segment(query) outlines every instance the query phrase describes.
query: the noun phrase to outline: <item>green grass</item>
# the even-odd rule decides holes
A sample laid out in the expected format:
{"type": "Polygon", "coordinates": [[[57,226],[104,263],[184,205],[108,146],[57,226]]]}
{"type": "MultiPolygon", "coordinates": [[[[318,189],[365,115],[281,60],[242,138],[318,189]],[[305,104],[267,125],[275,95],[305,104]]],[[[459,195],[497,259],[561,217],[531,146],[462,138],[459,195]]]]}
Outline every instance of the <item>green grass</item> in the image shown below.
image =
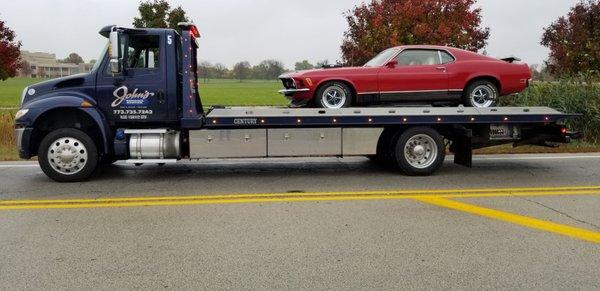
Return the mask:
{"type": "Polygon", "coordinates": [[[40,82],[44,81],[44,79],[20,78],[12,78],[5,81],[0,81],[0,107],[18,107],[19,105],[23,89],[27,86],[40,82]]]}
{"type": "MultiPolygon", "coordinates": [[[[285,105],[289,102],[281,95],[277,91],[283,88],[279,81],[247,80],[240,82],[237,80],[209,80],[206,82],[201,79],[200,86],[200,92],[204,106],[223,105],[231,106],[235,105],[246,106],[254,105],[258,106],[273,105],[285,105]]],[[[23,89],[28,86],[45,80],[42,79],[20,78],[13,78],[5,81],[0,81],[0,107],[18,107],[23,89]]]]}

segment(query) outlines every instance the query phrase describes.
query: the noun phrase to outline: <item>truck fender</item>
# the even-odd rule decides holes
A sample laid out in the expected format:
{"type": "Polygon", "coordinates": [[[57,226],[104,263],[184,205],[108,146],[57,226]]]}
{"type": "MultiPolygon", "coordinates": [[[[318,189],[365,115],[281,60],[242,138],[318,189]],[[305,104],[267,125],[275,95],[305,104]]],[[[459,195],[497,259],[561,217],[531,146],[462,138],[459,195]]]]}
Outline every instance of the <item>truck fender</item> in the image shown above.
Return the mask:
{"type": "Polygon", "coordinates": [[[51,111],[57,110],[62,108],[67,109],[75,109],[85,114],[93,121],[100,131],[100,135],[102,138],[101,142],[103,146],[103,154],[110,154],[112,149],[112,140],[110,128],[103,113],[99,110],[95,101],[91,98],[80,94],[76,94],[80,96],[70,95],[59,95],[32,102],[26,105],[30,110],[31,115],[27,116],[27,122],[29,126],[33,126],[37,122],[39,118],[51,111]]]}

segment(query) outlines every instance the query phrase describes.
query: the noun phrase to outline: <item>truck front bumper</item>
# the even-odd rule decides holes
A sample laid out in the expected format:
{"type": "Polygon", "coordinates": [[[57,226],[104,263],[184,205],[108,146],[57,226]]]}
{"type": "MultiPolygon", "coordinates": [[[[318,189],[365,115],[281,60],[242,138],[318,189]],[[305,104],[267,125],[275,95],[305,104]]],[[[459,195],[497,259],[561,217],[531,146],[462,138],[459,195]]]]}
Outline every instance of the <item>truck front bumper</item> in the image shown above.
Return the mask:
{"type": "Polygon", "coordinates": [[[17,149],[19,153],[19,157],[22,159],[30,159],[32,156],[29,145],[30,145],[30,141],[32,134],[33,128],[21,127],[16,127],[15,130],[15,136],[17,149]]]}

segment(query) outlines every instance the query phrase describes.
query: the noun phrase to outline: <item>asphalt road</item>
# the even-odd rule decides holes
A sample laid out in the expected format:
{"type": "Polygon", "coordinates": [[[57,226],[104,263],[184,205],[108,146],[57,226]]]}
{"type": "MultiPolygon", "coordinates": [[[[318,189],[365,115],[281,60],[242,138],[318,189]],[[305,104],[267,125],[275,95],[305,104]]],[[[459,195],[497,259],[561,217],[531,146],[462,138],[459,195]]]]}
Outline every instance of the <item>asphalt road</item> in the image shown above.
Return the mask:
{"type": "Polygon", "coordinates": [[[87,183],[61,184],[51,182],[34,163],[0,163],[0,289],[131,289],[135,288],[218,289],[355,289],[364,288],[387,289],[600,289],[600,154],[580,155],[533,155],[476,157],[474,169],[467,169],[448,162],[437,175],[430,177],[406,177],[374,165],[365,159],[312,159],[209,161],[173,165],[136,167],[120,164],[107,168],[87,183]]]}

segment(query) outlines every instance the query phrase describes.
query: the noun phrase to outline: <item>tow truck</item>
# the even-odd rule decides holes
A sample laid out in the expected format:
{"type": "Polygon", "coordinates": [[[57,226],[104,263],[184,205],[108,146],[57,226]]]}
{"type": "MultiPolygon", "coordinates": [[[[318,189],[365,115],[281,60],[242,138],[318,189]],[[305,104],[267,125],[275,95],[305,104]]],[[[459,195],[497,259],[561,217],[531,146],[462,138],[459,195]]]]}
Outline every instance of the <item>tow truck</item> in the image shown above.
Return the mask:
{"type": "Polygon", "coordinates": [[[16,114],[15,129],[20,158],[27,159],[37,156],[40,167],[47,176],[58,182],[72,182],[86,180],[102,165],[121,160],[133,165],[175,163],[182,160],[241,158],[301,157],[330,156],[335,157],[366,156],[377,162],[393,166],[408,175],[431,175],[442,166],[448,150],[454,154],[454,162],[471,168],[473,149],[505,144],[551,146],[581,137],[579,133],[568,131],[564,121],[577,116],[545,107],[474,108],[456,107],[379,107],[332,109],[269,107],[212,107],[205,110],[200,97],[197,72],[198,28],[192,23],[179,23],[179,31],[171,29],[134,29],[108,25],[99,31],[109,42],[91,72],[43,82],[24,88],[20,110],[16,114]]]}

